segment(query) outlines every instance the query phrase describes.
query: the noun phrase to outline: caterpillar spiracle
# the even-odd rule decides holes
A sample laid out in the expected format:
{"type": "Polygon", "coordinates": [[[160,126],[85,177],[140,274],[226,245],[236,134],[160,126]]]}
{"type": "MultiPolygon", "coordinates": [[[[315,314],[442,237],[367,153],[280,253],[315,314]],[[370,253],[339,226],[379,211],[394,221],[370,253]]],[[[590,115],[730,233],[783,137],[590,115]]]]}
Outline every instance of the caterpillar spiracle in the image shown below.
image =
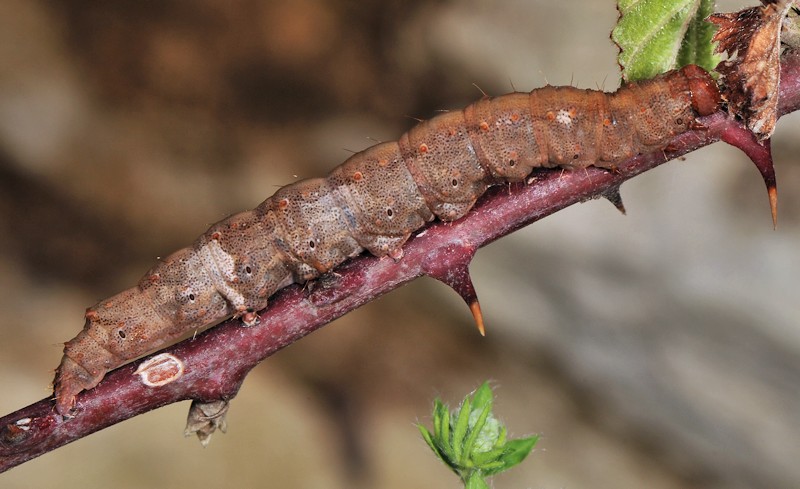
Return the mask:
{"type": "Polygon", "coordinates": [[[356,154],[322,178],[309,179],[283,187],[253,210],[238,213],[213,225],[189,247],[177,251],[151,268],[137,285],[87,308],[84,329],[66,345],[54,382],[57,412],[69,415],[80,392],[96,386],[110,370],[165,345],[192,330],[236,316],[251,325],[272,294],[286,286],[311,280],[366,250],[375,255],[399,257],[409,235],[433,219],[454,220],[464,216],[490,185],[523,180],[537,167],[575,169],[591,166],[610,168],[634,155],[665,148],[671,138],[694,127],[697,117],[716,112],[721,98],[716,84],[704,69],[690,65],[645,82],[628,84],[614,93],[549,86],[526,93],[514,93],[478,100],[462,110],[444,113],[413,127],[395,142],[380,143],[356,154]]]}

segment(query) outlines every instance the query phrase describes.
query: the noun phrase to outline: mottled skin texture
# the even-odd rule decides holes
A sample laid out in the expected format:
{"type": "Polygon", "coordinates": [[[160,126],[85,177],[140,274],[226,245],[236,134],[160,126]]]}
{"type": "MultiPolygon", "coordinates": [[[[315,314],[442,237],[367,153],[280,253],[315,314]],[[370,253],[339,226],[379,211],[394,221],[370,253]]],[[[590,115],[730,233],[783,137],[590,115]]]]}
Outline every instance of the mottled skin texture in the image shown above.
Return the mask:
{"type": "Polygon", "coordinates": [[[720,100],[716,84],[705,71],[692,65],[647,82],[629,85],[612,94],[569,87],[552,87],[479,100],[461,111],[448,112],[417,125],[395,142],[381,143],[352,156],[324,178],[310,179],[283,187],[254,210],[239,213],[212,226],[190,247],[177,251],[147,272],[137,285],[87,309],[84,329],[64,346],[64,356],[54,379],[57,411],[68,416],[79,392],[96,386],[108,371],[169,343],[188,332],[236,315],[252,325],[255,311],[265,308],[270,295],[293,282],[301,283],[317,277],[366,249],[374,255],[399,257],[410,234],[435,218],[452,221],[466,214],[491,184],[523,180],[537,167],[575,169],[593,166],[610,169],[631,156],[664,148],[673,137],[695,126],[697,117],[715,112],[720,100]]]}

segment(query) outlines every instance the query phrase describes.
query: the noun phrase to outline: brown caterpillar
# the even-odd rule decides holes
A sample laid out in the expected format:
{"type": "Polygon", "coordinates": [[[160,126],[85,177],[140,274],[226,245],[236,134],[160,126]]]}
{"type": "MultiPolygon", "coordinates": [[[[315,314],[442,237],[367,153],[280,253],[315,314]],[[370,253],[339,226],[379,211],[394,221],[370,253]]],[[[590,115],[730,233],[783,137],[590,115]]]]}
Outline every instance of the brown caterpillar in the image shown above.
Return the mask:
{"type": "Polygon", "coordinates": [[[526,93],[513,93],[494,98],[484,98],[459,111],[445,113],[415,126],[396,142],[380,143],[350,157],[326,177],[301,181],[284,187],[253,210],[237,214],[215,224],[189,247],[179,250],[156,265],[134,286],[87,309],[84,330],[67,343],[54,381],[57,411],[65,416],[72,410],[77,394],[98,384],[108,371],[172,341],[187,332],[237,315],[249,326],[258,320],[255,312],[267,306],[268,298],[282,287],[316,278],[366,249],[374,255],[401,258],[403,246],[410,234],[435,218],[452,221],[466,214],[491,184],[523,180],[537,167],[575,169],[592,165],[607,169],[637,154],[663,149],[674,136],[697,126],[695,118],[715,112],[721,99],[716,84],[704,69],[691,65],[642,83],[627,85],[614,93],[549,86],[526,93]]]}

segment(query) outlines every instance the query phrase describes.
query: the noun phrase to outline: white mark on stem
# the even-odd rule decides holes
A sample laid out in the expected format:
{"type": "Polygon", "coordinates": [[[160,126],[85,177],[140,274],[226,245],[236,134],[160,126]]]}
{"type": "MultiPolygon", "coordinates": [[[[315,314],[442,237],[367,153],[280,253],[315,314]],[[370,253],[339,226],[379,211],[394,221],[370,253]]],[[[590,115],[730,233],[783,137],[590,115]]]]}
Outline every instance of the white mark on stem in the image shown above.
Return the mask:
{"type": "Polygon", "coordinates": [[[184,370],[184,363],[180,359],[173,355],[168,353],[162,353],[151,358],[143,362],[137,369],[135,373],[140,376],[142,383],[150,387],[157,387],[165,385],[175,381],[182,377],[184,370]]]}

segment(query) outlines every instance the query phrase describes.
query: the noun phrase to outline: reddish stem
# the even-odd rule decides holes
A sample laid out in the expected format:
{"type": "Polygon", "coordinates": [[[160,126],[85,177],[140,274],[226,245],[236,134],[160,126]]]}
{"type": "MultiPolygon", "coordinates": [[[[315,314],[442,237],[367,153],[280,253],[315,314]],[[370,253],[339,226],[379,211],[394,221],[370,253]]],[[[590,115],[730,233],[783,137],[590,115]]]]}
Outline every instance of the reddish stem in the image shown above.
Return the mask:
{"type": "MultiPolygon", "coordinates": [[[[184,362],[184,372],[178,380],[158,388],[146,387],[134,373],[139,362],[125,366],[108,374],[98,386],[81,394],[77,401],[78,415],[64,420],[54,410],[53,399],[45,399],[0,418],[0,472],[111,425],[168,404],[188,399],[211,401],[234,398],[246,374],[263,359],[348,312],[424,274],[431,275],[454,285],[469,302],[474,293],[465,268],[476,249],[571,204],[602,195],[612,195],[622,182],[667,161],[719,140],[725,135],[726,140],[750,152],[750,142],[740,138],[741,126],[721,112],[699,121],[706,127],[683,134],[670,143],[668,156],[662,152],[636,157],[621,165],[617,173],[593,168],[577,172],[544,171],[535,173],[536,180],[528,185],[499,186],[489,191],[468,216],[452,224],[436,223],[408,242],[400,261],[363,256],[350,261],[337,269],[336,285],[332,288],[320,287],[311,293],[298,286],[289,287],[276,294],[269,308],[260,313],[260,324],[244,328],[239,320],[231,320],[196,337],[163,350],[184,362]],[[460,274],[449,276],[442,263],[450,263],[460,274]]],[[[783,61],[780,112],[784,114],[800,109],[800,56],[793,55],[783,61]]]]}

